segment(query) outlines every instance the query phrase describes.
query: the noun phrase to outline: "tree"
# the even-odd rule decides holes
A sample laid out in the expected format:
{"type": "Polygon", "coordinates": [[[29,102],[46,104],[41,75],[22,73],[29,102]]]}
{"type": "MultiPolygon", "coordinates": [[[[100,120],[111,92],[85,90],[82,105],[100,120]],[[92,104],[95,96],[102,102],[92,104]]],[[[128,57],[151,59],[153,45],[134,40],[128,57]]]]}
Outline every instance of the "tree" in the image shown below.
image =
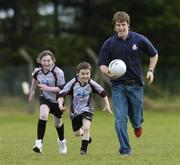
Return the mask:
{"type": "Polygon", "coordinates": [[[139,32],[149,37],[158,48],[160,56],[159,65],[180,65],[180,61],[178,58],[180,51],[178,48],[180,43],[177,39],[180,35],[180,22],[179,18],[180,14],[180,1],[176,0],[168,0],[164,1],[156,0],[137,1],[133,0],[129,1],[113,0],[33,0],[29,1],[21,0],[16,0],[12,1],[8,0],[2,0],[0,3],[0,10],[7,15],[3,18],[0,17],[0,42],[1,50],[0,54],[3,59],[0,63],[0,67],[7,65],[15,65],[25,63],[19,54],[19,49],[24,48],[32,57],[34,61],[38,53],[44,49],[51,49],[57,56],[57,64],[63,66],[76,64],[83,60],[92,61],[87,57],[86,48],[90,47],[97,55],[104,40],[113,33],[113,27],[111,23],[113,13],[118,10],[123,10],[128,12],[131,17],[131,29],[139,32]]]}

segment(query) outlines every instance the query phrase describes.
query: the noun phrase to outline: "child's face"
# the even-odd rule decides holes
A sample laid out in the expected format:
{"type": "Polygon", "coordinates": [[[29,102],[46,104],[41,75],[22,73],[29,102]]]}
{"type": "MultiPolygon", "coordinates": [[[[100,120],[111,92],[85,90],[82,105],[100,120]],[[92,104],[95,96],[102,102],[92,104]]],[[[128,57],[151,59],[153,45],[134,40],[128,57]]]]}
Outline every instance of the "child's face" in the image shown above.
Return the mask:
{"type": "Polygon", "coordinates": [[[79,80],[81,83],[85,83],[89,81],[91,74],[91,73],[89,69],[81,69],[78,74],[79,76],[79,80]]]}
{"type": "Polygon", "coordinates": [[[41,64],[43,68],[43,69],[47,71],[47,70],[51,70],[50,69],[54,63],[51,56],[49,55],[45,55],[47,56],[43,56],[41,60],[41,64]]]}

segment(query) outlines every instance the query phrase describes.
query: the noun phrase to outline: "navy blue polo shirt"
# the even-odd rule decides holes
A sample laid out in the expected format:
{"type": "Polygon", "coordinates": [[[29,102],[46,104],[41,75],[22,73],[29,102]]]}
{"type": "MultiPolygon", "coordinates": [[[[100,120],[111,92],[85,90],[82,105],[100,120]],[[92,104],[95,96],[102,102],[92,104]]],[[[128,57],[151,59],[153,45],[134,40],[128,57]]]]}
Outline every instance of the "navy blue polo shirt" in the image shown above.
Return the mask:
{"type": "Polygon", "coordinates": [[[143,87],[143,83],[142,62],[142,55],[145,54],[150,56],[151,57],[155,56],[158,52],[149,40],[144,36],[140,34],[130,31],[129,32],[127,37],[124,41],[121,37],[120,39],[117,34],[114,35],[108,38],[104,43],[100,51],[98,62],[98,66],[104,65],[108,66],[111,61],[115,59],[119,59],[123,60],[126,64],[127,66],[127,70],[125,74],[121,77],[115,80],[111,80],[112,84],[117,84],[122,81],[127,80],[134,80],[143,87]]]}

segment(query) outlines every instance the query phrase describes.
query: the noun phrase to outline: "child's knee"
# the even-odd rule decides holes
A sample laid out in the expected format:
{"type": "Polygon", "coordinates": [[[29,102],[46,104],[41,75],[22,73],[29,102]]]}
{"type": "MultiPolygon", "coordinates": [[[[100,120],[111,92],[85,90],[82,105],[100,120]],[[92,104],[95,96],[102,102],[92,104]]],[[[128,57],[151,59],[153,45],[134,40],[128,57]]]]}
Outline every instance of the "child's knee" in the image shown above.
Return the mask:
{"type": "Polygon", "coordinates": [[[58,128],[60,128],[62,125],[63,124],[61,120],[59,121],[54,121],[54,126],[58,128]]]}
{"type": "Polygon", "coordinates": [[[78,131],[74,131],[74,135],[77,137],[81,135],[79,129],[78,131]]]}
{"type": "Polygon", "coordinates": [[[89,132],[90,128],[89,126],[85,126],[84,128],[83,126],[83,132],[89,132]]]}
{"type": "Polygon", "coordinates": [[[48,118],[48,114],[44,113],[42,113],[42,115],[41,113],[39,118],[42,120],[47,120],[48,118]]]}

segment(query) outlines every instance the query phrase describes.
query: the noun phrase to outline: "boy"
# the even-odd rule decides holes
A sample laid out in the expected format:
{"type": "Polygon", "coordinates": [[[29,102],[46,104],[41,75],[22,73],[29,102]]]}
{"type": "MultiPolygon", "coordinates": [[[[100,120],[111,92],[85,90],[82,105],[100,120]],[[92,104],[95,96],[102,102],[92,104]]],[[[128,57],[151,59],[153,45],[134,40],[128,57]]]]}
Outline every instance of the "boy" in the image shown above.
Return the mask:
{"type": "Polygon", "coordinates": [[[64,98],[68,93],[71,96],[72,100],[71,108],[70,113],[72,124],[72,126],[75,136],[82,136],[82,142],[80,152],[83,155],[87,153],[88,144],[91,143],[90,130],[90,128],[94,111],[92,103],[93,99],[92,97],[92,93],[96,93],[100,95],[103,99],[105,103],[105,109],[112,114],[108,98],[103,88],[97,83],[90,78],[91,76],[91,68],[90,64],[86,62],[81,62],[77,67],[77,76],[67,83],[64,87],[60,92],[58,97],[59,107],[62,111],[66,108],[63,106],[64,98]]]}

